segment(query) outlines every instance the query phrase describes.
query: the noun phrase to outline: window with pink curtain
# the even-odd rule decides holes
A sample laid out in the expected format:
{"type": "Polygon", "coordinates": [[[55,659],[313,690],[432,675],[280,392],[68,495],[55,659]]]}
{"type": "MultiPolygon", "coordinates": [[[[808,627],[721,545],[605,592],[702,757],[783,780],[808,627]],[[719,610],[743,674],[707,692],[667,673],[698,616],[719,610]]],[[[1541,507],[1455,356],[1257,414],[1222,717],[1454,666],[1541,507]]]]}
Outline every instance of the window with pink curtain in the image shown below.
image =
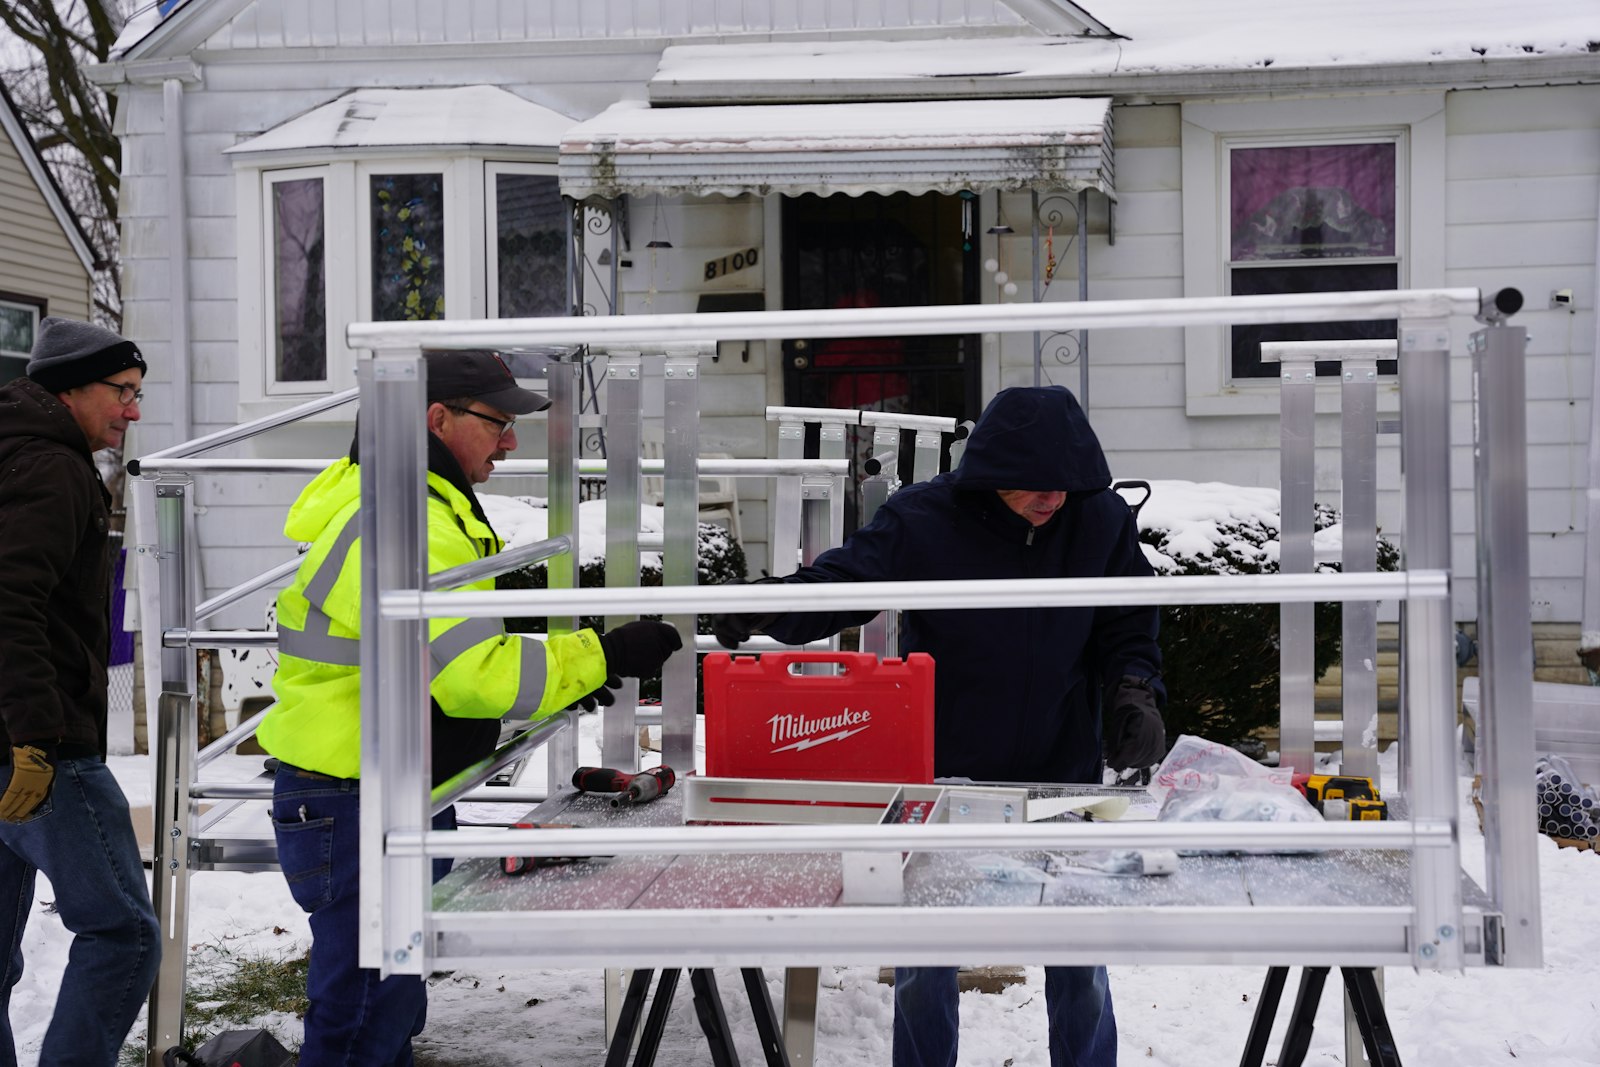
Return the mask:
{"type": "MultiPolygon", "coordinates": [[[[1229,293],[1236,295],[1396,289],[1399,277],[1396,229],[1396,143],[1337,144],[1232,148],[1229,161],[1230,260],[1229,293]]],[[[1278,364],[1261,362],[1260,343],[1265,340],[1369,339],[1395,337],[1395,323],[1390,321],[1240,326],[1232,330],[1232,371],[1234,379],[1277,376],[1278,364]]],[[[1337,374],[1337,364],[1318,364],[1319,374],[1337,374]]],[[[1380,373],[1395,373],[1392,360],[1380,364],[1380,373]]]]}

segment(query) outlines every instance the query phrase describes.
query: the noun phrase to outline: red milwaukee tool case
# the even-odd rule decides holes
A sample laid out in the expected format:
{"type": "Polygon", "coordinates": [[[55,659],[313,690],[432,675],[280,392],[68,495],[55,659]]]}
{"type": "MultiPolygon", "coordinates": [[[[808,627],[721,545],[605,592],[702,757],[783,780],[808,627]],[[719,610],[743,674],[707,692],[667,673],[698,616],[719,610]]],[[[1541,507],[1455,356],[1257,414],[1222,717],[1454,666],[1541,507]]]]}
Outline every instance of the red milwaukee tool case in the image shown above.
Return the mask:
{"type": "Polygon", "coordinates": [[[871,653],[825,652],[777,652],[754,656],[708,655],[704,662],[706,765],[709,776],[905,783],[931,783],[933,776],[933,659],[925,653],[881,660],[871,653]],[[838,663],[843,673],[824,675],[794,673],[799,664],[838,663]]]}

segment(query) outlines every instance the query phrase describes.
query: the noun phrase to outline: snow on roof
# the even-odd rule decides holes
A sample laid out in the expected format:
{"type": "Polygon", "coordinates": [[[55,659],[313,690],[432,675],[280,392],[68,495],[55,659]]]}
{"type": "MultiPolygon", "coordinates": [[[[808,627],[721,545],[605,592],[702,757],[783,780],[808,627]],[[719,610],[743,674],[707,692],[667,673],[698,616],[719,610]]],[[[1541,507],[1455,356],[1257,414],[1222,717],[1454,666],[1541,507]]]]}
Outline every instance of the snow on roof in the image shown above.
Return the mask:
{"type": "Polygon", "coordinates": [[[576,120],[494,86],[479,85],[453,88],[401,89],[359,89],[277,126],[256,137],[227,149],[226,153],[253,153],[314,149],[441,145],[490,145],[554,148],[576,120]]]}
{"type": "Polygon", "coordinates": [[[993,77],[1078,77],[1295,67],[1412,63],[1592,53],[1600,49],[1600,15],[1593,1],[1531,0],[1513,5],[1497,0],[1341,0],[1337,3],[1298,3],[1275,0],[1122,0],[1085,5],[1125,39],[1024,37],[931,41],[853,41],[680,46],[667,49],[652,84],[808,80],[872,81],[904,78],[993,77]]]}

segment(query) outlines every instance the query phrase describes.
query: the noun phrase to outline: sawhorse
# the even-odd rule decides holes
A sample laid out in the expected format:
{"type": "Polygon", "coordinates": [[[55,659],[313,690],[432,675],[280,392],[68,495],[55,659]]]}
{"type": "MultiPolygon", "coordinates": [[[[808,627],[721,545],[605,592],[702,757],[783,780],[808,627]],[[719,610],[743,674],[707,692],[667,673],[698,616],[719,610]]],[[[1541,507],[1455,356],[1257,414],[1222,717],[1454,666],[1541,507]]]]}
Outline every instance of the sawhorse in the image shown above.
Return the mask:
{"type": "MultiPolygon", "coordinates": [[[[1371,1067],[1402,1067],[1392,1033],[1389,1027],[1373,969],[1346,967],[1340,969],[1350,1005],[1371,1067]]],[[[1276,1067],[1301,1067],[1309,1047],[1318,1003],[1329,971],[1328,967],[1303,967],[1301,982],[1276,1067]]],[[[1288,971],[1286,967],[1270,967],[1257,1006],[1240,1067],[1261,1067],[1288,971]]]]}
{"type": "MultiPolygon", "coordinates": [[[[709,1045],[713,1067],[739,1067],[739,1060],[732,1041],[717,985],[712,970],[696,968],[689,971],[696,1013],[709,1045]]],[[[768,1067],[786,1067],[788,1058],[761,968],[742,968],[741,972],[768,1067]]],[[[626,1067],[628,1055],[654,972],[650,968],[633,971],[604,1067],[626,1067]]],[[[653,1066],[681,971],[677,968],[663,969],[641,1036],[633,1067],[653,1066]]]]}

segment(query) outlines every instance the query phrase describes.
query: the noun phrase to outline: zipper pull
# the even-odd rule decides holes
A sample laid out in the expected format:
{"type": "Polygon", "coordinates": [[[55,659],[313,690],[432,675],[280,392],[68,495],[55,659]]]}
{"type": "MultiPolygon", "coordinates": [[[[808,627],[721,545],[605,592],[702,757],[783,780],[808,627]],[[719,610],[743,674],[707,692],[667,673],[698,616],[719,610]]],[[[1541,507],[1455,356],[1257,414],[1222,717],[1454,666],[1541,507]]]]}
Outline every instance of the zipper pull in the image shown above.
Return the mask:
{"type": "Polygon", "coordinates": [[[1031,546],[1033,543],[1035,528],[1030,526],[1027,532],[1025,543],[1025,547],[1031,546]]]}

